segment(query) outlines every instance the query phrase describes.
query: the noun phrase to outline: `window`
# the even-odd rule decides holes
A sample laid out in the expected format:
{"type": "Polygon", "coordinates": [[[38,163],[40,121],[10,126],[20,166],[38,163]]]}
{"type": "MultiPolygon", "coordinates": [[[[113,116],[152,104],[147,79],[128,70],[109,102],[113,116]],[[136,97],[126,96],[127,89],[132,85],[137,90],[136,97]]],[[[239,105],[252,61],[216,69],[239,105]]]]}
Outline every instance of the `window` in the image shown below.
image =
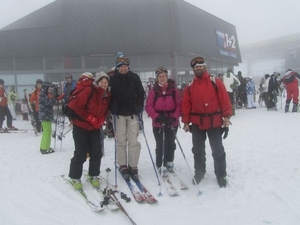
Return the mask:
{"type": "Polygon", "coordinates": [[[43,61],[41,57],[39,58],[16,58],[16,70],[42,70],[43,68],[43,61]]]}

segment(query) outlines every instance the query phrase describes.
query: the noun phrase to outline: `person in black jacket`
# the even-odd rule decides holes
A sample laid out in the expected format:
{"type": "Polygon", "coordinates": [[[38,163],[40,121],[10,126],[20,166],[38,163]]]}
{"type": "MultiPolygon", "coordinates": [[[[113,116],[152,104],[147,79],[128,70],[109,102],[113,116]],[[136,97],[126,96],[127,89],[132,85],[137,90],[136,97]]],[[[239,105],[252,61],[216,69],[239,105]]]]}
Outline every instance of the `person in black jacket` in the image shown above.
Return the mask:
{"type": "Polygon", "coordinates": [[[275,72],[270,76],[268,90],[269,99],[269,103],[267,107],[267,109],[268,111],[277,110],[277,105],[276,107],[278,92],[279,94],[278,89],[279,85],[277,79],[280,75],[280,73],[276,72],[275,72]]]}
{"type": "Polygon", "coordinates": [[[137,74],[130,71],[130,59],[122,54],[124,53],[118,53],[118,57],[116,60],[116,70],[114,75],[111,79],[110,86],[111,84],[111,104],[110,108],[116,120],[117,151],[117,160],[120,171],[127,180],[130,176],[134,179],[138,179],[138,169],[137,167],[140,155],[141,145],[137,140],[139,132],[139,119],[143,109],[144,99],[145,93],[140,78],[137,74]]]}

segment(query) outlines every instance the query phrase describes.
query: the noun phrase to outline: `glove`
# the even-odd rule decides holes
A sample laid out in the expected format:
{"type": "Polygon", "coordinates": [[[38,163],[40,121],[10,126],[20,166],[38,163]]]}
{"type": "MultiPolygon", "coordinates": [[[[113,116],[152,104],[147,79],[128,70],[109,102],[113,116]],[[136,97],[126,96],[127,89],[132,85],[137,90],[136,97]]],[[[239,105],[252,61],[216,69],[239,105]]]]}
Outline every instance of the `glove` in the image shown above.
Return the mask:
{"type": "Polygon", "coordinates": [[[223,127],[229,127],[229,125],[231,125],[230,119],[227,117],[226,116],[223,120],[223,127]]]}
{"type": "Polygon", "coordinates": [[[221,137],[223,134],[224,133],[223,139],[226,139],[227,135],[228,137],[229,127],[222,127],[221,130],[221,137]]]}
{"type": "Polygon", "coordinates": [[[176,122],[176,118],[172,117],[171,117],[167,119],[166,122],[166,126],[171,126],[176,122]]]}
{"type": "Polygon", "coordinates": [[[94,125],[93,126],[94,129],[98,129],[103,125],[105,118],[104,116],[100,118],[99,118],[97,123],[94,125]]]}
{"type": "Polygon", "coordinates": [[[155,117],[155,122],[160,123],[165,123],[168,118],[167,115],[163,114],[164,115],[161,115],[156,118],[155,117]]]}
{"type": "Polygon", "coordinates": [[[134,114],[137,115],[141,113],[142,113],[143,109],[143,107],[139,105],[136,105],[135,108],[134,114]]]}
{"type": "Polygon", "coordinates": [[[97,124],[98,123],[98,119],[90,114],[89,114],[87,118],[86,117],[86,121],[90,122],[93,126],[97,124]]]}

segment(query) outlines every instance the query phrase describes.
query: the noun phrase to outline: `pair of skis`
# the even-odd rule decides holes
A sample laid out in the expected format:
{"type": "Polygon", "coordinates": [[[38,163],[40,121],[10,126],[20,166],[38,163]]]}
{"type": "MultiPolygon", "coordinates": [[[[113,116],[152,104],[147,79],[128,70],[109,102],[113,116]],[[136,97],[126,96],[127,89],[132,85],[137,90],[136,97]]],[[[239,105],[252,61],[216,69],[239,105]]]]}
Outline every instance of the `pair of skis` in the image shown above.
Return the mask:
{"type": "Polygon", "coordinates": [[[174,170],[173,172],[168,172],[162,176],[163,184],[164,182],[167,191],[170,196],[175,196],[179,195],[179,193],[176,187],[179,185],[179,187],[181,190],[185,190],[189,188],[188,187],[184,182],[177,174],[174,170]],[[175,182],[178,184],[174,185],[174,183],[175,182]]]}
{"type": "MultiPolygon", "coordinates": [[[[141,182],[142,181],[135,179],[131,179],[135,182],[133,184],[130,179],[125,178],[123,174],[120,172],[121,175],[124,179],[132,194],[132,195],[137,203],[141,203],[146,202],[150,204],[156,203],[157,201],[155,198],[146,188],[141,182]]],[[[119,170],[119,167],[116,168],[119,170]]]]}

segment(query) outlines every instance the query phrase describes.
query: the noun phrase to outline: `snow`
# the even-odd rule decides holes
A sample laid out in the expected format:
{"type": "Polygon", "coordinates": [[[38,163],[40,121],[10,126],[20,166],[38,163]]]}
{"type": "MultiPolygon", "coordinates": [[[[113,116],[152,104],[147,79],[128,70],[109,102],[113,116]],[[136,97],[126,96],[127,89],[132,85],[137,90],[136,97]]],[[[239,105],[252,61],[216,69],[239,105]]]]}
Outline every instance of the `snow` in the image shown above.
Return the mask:
{"type": "MultiPolygon", "coordinates": [[[[117,193],[117,196],[133,220],[139,225],[193,225],[197,224],[210,225],[249,225],[270,224],[291,225],[300,224],[300,197],[299,193],[300,181],[300,154],[298,142],[300,122],[299,113],[285,113],[279,102],[279,111],[268,111],[264,108],[260,108],[248,110],[244,109],[237,110],[233,117],[228,138],[224,140],[224,144],[227,156],[228,187],[224,189],[218,187],[213,170],[213,164],[210,147],[207,140],[207,172],[204,179],[197,187],[203,192],[200,196],[196,187],[192,183],[192,179],[181,151],[178,147],[175,156],[175,167],[177,172],[190,188],[186,190],[179,190],[179,196],[173,197],[168,195],[164,186],[159,187],[153,168],[143,134],[140,134],[139,139],[142,144],[142,149],[139,166],[141,180],[157,199],[159,203],[153,205],[135,203],[124,181],[119,177],[118,184],[119,189],[133,200],[127,204],[117,193]],[[163,196],[157,196],[161,192],[163,196]]],[[[121,211],[111,211],[107,210],[97,213],[92,211],[61,177],[62,174],[68,174],[70,160],[73,153],[73,141],[71,132],[63,139],[62,148],[60,152],[60,140],[56,144],[57,148],[55,153],[48,155],[40,155],[39,146],[41,136],[35,137],[32,130],[25,133],[0,134],[1,152],[0,163],[1,167],[0,180],[0,223],[4,225],[64,225],[101,224],[110,225],[119,224],[126,225],[132,224],[121,211]]],[[[110,182],[114,183],[114,140],[105,138],[105,156],[102,160],[101,173],[106,178],[105,169],[109,167],[112,171],[109,176],[110,182]]],[[[191,134],[185,133],[180,128],[177,135],[189,164],[193,172],[193,159],[191,151],[191,134]]],[[[155,158],[154,150],[155,146],[150,119],[144,113],[145,131],[153,158],[155,158]]],[[[19,128],[31,128],[30,122],[22,121],[20,115],[13,125],[19,128]]],[[[87,190],[95,200],[100,201],[99,197],[91,190],[87,190]]],[[[83,180],[83,186],[89,189],[87,185],[83,180]]],[[[83,167],[87,169],[88,161],[83,167]]]]}

